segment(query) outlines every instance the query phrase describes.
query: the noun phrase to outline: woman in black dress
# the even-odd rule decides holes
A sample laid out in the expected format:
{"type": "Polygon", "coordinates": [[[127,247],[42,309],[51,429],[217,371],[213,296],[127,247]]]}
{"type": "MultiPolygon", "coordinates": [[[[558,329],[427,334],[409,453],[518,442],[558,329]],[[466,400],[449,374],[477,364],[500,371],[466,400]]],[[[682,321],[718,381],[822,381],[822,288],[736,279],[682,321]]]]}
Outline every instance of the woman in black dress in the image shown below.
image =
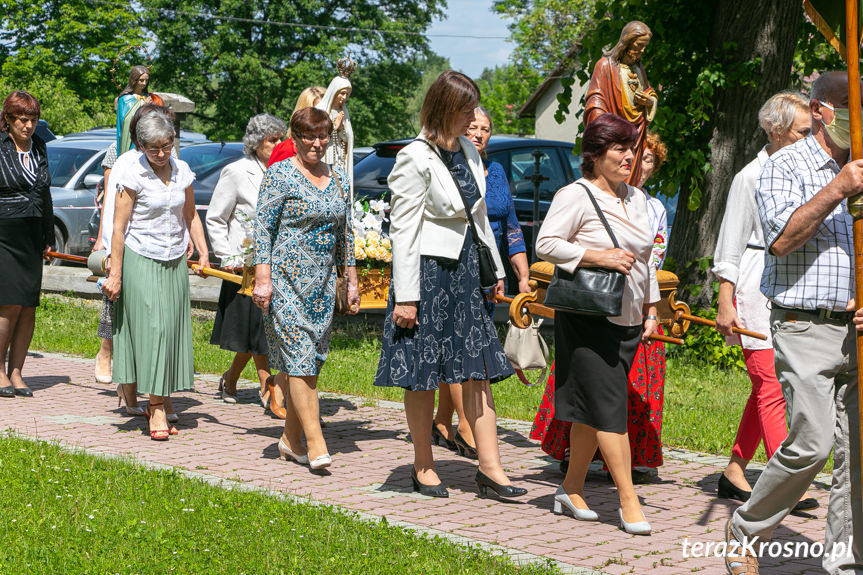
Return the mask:
{"type": "Polygon", "coordinates": [[[504,498],[527,494],[526,489],[513,487],[502,468],[498,447],[495,409],[490,385],[515,373],[499,342],[480,284],[477,242],[482,242],[491,249],[499,280],[487,297],[503,292],[503,268],[486,212],[484,168],[475,146],[463,135],[472,120],[480,95],[476,84],[463,74],[447,70],[432,83],[419,114],[422,131],[418,139],[400,151],[387,182],[392,190],[391,234],[393,249],[393,274],[384,328],[382,350],[374,385],[405,387],[405,409],[414,447],[415,460],[411,472],[414,490],[426,495],[445,498],[449,495],[435,471],[431,443],[435,391],[442,384],[462,383],[464,410],[476,442],[479,465],[475,479],[482,497],[491,489],[504,498]],[[475,223],[478,238],[471,232],[466,205],[475,223]]]}
{"type": "Polygon", "coordinates": [[[39,102],[27,92],[14,91],[4,100],[0,117],[0,267],[7,279],[0,284],[0,397],[32,396],[32,392],[23,381],[21,372],[32,337],[35,324],[35,309],[39,304],[43,258],[48,259],[47,253],[54,241],[53,210],[50,188],[50,181],[45,142],[34,133],[40,116],[39,102]],[[9,354],[8,366],[6,360],[7,350],[9,354]]]}

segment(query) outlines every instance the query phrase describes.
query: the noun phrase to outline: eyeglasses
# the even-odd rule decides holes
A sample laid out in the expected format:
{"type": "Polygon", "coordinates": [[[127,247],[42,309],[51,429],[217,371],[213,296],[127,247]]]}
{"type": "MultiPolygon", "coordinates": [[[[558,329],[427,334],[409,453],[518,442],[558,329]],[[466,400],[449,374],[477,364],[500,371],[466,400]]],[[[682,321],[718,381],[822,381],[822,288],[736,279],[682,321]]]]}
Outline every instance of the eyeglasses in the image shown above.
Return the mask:
{"type": "Polygon", "coordinates": [[[157,156],[161,154],[170,154],[174,146],[174,143],[158,148],[145,148],[144,150],[148,155],[157,156]]]}
{"type": "Polygon", "coordinates": [[[329,135],[325,135],[311,136],[303,134],[297,134],[307,145],[311,145],[318,141],[323,145],[327,143],[329,139],[329,135]]]}

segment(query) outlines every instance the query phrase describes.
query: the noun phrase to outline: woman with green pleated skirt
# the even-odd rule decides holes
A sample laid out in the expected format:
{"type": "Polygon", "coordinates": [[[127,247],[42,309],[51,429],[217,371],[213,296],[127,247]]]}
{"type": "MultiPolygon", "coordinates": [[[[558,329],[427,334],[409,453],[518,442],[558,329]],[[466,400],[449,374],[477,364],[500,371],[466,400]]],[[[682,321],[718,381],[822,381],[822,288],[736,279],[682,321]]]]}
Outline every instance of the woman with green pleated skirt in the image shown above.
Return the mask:
{"type": "Polygon", "coordinates": [[[150,400],[145,414],[149,420],[151,440],[163,441],[178,432],[175,426],[169,425],[164,402],[174,393],[192,388],[194,371],[189,288],[186,255],[191,241],[200,254],[200,267],[208,267],[208,253],[201,222],[195,209],[193,189],[194,174],[185,162],[171,158],[174,136],[173,123],[166,112],[156,111],[141,117],[136,125],[136,136],[144,154],[119,176],[112,236],[111,273],[101,289],[109,298],[115,301],[113,380],[117,384],[137,383],[138,392],[149,394],[150,400]]]}

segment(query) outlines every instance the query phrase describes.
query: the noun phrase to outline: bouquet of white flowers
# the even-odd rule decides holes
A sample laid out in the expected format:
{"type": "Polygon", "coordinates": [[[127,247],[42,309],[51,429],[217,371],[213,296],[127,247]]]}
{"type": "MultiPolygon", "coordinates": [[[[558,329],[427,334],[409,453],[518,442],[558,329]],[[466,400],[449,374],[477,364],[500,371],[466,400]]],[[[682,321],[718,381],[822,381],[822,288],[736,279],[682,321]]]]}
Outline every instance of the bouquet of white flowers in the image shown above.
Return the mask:
{"type": "Polygon", "coordinates": [[[383,225],[387,220],[386,215],[390,207],[387,202],[378,200],[363,202],[355,201],[352,217],[352,224],[357,267],[376,268],[388,267],[392,260],[392,247],[390,239],[383,231],[383,225]]]}

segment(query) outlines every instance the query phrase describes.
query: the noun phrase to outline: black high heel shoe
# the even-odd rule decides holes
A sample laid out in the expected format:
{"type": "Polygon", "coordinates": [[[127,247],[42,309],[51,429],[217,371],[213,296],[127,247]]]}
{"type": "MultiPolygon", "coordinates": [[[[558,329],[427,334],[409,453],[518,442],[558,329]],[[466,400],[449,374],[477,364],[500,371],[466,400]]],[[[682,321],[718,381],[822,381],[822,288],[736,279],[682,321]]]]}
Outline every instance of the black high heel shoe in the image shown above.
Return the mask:
{"type": "Polygon", "coordinates": [[[451,451],[455,452],[457,448],[455,442],[447,439],[434,423],[433,423],[431,431],[431,440],[434,445],[441,445],[445,448],[451,451]]]}
{"type": "Polygon", "coordinates": [[[526,489],[509,485],[501,485],[493,481],[478,469],[475,480],[479,490],[479,498],[487,498],[487,489],[490,488],[501,498],[509,498],[522,496],[528,493],[526,489]]]}
{"type": "Polygon", "coordinates": [[[745,502],[751,497],[751,492],[740,489],[729,480],[723,473],[720,476],[718,483],[718,497],[720,498],[736,500],[741,502],[745,502]]]}
{"type": "Polygon", "coordinates": [[[412,466],[411,471],[411,478],[414,491],[426,496],[440,498],[448,498],[448,492],[442,482],[436,485],[426,485],[419,482],[416,471],[412,466]]]}
{"type": "Polygon", "coordinates": [[[468,444],[457,430],[454,439],[455,449],[459,455],[469,459],[476,460],[477,456],[476,448],[468,444]]]}

